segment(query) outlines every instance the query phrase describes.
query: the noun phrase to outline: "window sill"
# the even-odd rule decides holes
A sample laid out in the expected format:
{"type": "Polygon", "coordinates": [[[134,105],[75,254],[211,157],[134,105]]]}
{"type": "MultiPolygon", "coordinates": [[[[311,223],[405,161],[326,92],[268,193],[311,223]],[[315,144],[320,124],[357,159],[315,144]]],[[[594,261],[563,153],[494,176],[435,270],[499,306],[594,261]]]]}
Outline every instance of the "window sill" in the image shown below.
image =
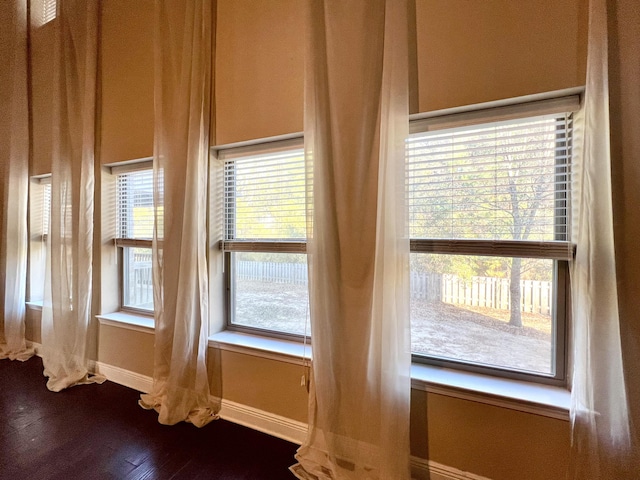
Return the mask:
{"type": "Polygon", "coordinates": [[[411,368],[412,388],[428,392],[496,406],[568,421],[569,417],[571,394],[566,388],[491,376],[429,365],[418,364],[414,363],[411,368]]]}
{"type": "MultiPolygon", "coordinates": [[[[567,421],[569,420],[570,392],[564,388],[490,376],[433,366],[413,363],[411,369],[412,389],[496,406],[567,421]]],[[[209,337],[209,346],[226,350],[301,365],[303,361],[311,359],[311,348],[308,344],[306,348],[298,342],[229,331],[223,331],[209,337]]]]}
{"type": "MultiPolygon", "coordinates": [[[[564,388],[490,376],[440,367],[413,363],[411,369],[412,389],[495,406],[566,421],[569,421],[570,392],[564,388]]],[[[294,341],[230,331],[224,331],[209,336],[208,347],[300,365],[311,359],[311,347],[294,341]]],[[[108,325],[146,333],[154,333],[154,320],[150,317],[124,312],[116,312],[97,316],[101,325],[108,325]]]]}
{"type": "Polygon", "coordinates": [[[209,336],[209,347],[218,348],[222,350],[246,354],[301,365],[306,361],[311,360],[311,348],[310,344],[304,345],[300,342],[231,331],[223,331],[209,336]]]}
{"type": "Polygon", "coordinates": [[[121,311],[120,311],[107,314],[95,315],[101,325],[105,325],[117,327],[145,333],[154,333],[154,317],[121,311]]]}
{"type": "Polygon", "coordinates": [[[37,311],[42,311],[43,305],[43,301],[39,300],[41,301],[27,301],[26,304],[27,309],[37,311]]]}

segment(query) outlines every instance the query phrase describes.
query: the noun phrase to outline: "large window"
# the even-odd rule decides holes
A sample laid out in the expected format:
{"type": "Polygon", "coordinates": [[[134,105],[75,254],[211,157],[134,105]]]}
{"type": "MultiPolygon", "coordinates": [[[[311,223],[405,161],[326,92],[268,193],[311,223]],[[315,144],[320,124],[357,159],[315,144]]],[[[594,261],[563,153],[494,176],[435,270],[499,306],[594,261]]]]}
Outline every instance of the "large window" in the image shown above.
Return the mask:
{"type": "Polygon", "coordinates": [[[224,164],[224,242],[227,294],[227,315],[229,327],[239,329],[258,329],[290,335],[307,335],[308,297],[306,252],[305,171],[304,156],[300,141],[276,143],[219,152],[219,158],[224,164]]]}
{"type": "Polygon", "coordinates": [[[551,115],[420,132],[412,135],[408,141],[407,180],[411,245],[411,303],[412,349],[417,358],[480,369],[500,370],[561,380],[564,374],[565,289],[567,262],[572,252],[568,236],[569,185],[572,123],[570,115],[551,115]]]}
{"type": "Polygon", "coordinates": [[[132,309],[146,311],[153,311],[152,250],[152,244],[154,220],[153,179],[153,170],[147,166],[147,168],[120,173],[116,176],[117,206],[117,233],[116,244],[120,249],[121,305],[124,309],[132,309]]]}
{"type": "MultiPolygon", "coordinates": [[[[570,184],[572,116],[568,112],[577,105],[574,98],[460,114],[428,117],[412,121],[406,152],[406,186],[411,252],[410,284],[412,353],[415,361],[551,383],[563,383],[565,372],[565,339],[568,284],[568,263],[574,251],[569,237],[570,184]]],[[[228,326],[233,329],[258,329],[269,333],[308,335],[308,291],[305,251],[305,164],[301,145],[272,144],[219,151],[224,168],[224,242],[228,326]]]]}

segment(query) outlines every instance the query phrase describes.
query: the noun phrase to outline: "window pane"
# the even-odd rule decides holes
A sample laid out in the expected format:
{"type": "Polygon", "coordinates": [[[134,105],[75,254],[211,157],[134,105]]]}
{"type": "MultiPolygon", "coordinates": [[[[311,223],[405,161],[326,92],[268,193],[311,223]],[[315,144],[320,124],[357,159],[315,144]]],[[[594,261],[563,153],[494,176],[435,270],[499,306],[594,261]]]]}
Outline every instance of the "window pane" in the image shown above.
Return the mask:
{"type": "Polygon", "coordinates": [[[123,247],[123,277],[124,282],[123,295],[123,306],[147,310],[153,310],[153,292],[152,269],[152,250],[149,248],[141,248],[123,247]]]}
{"type": "Polygon", "coordinates": [[[554,373],[553,349],[554,307],[554,260],[493,257],[478,257],[412,253],[411,258],[411,310],[412,352],[419,354],[472,363],[551,375],[554,373]],[[519,285],[516,289],[511,290],[511,285],[519,285]]]}
{"type": "Polygon", "coordinates": [[[242,253],[231,253],[232,265],[232,324],[301,335],[310,335],[309,326],[305,326],[308,313],[307,263],[305,254],[257,253],[252,252],[242,253]]]}
{"type": "Polygon", "coordinates": [[[567,189],[569,177],[568,161],[570,144],[567,140],[571,125],[570,117],[538,117],[527,119],[422,133],[412,136],[408,143],[408,196],[411,238],[423,238],[533,240],[545,241],[566,240],[567,189]]]}

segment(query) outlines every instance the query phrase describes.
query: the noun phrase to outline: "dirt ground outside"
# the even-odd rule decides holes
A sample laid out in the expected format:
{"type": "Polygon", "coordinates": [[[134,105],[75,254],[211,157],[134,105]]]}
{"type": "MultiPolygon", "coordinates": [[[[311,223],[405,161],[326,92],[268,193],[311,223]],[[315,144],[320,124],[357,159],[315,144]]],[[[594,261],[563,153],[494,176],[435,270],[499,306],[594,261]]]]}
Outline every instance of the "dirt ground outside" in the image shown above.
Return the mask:
{"type": "MultiPolygon", "coordinates": [[[[552,363],[551,318],[545,315],[522,313],[524,326],[520,328],[508,326],[509,312],[500,310],[476,307],[460,307],[439,302],[429,302],[422,300],[411,300],[412,352],[540,373],[550,373],[552,363]]],[[[304,321],[308,317],[307,286],[242,280],[237,282],[235,322],[238,324],[305,335],[310,333],[310,326],[304,321]]]]}

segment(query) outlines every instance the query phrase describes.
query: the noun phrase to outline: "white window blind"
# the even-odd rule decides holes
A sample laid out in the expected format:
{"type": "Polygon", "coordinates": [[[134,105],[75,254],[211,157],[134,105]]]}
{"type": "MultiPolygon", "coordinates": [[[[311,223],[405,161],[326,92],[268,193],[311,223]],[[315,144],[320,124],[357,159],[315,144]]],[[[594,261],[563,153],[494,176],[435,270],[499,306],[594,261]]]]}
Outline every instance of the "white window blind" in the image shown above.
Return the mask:
{"type": "Polygon", "coordinates": [[[305,167],[304,154],[301,148],[261,152],[243,155],[230,155],[222,152],[220,156],[224,162],[225,241],[244,241],[273,242],[302,241],[306,238],[305,185],[305,167]]]}
{"type": "Polygon", "coordinates": [[[407,182],[410,234],[412,239],[490,240],[497,241],[568,241],[567,213],[569,208],[570,157],[572,120],[570,115],[552,115],[414,134],[407,141],[407,182]]]}
{"type": "Polygon", "coordinates": [[[118,174],[117,179],[117,238],[122,239],[151,240],[153,236],[154,214],[153,189],[153,170],[148,169],[118,174]]]}
{"type": "Polygon", "coordinates": [[[51,183],[46,183],[48,184],[44,184],[43,199],[42,212],[42,231],[44,235],[47,235],[49,232],[51,213],[51,183]]]}
{"type": "Polygon", "coordinates": [[[42,24],[45,24],[55,19],[57,14],[57,0],[42,0],[42,24]]]}

